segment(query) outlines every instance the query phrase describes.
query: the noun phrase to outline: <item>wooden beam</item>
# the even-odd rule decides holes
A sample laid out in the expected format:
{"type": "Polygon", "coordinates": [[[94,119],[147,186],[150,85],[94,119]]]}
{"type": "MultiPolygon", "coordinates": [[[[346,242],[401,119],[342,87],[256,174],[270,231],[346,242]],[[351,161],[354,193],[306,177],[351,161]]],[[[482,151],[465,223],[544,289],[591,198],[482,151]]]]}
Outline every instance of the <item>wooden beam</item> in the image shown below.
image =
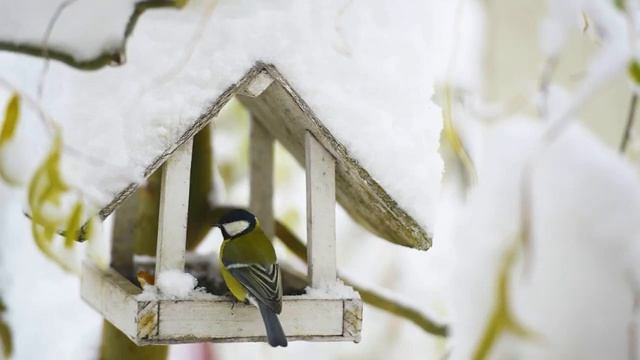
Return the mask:
{"type": "Polygon", "coordinates": [[[135,226],[135,219],[133,215],[133,211],[137,210],[134,202],[134,198],[130,198],[122,204],[115,214],[114,226],[111,244],[111,262],[110,266],[126,278],[132,281],[135,279],[133,259],[133,226],[135,226]]]}
{"type": "Polygon", "coordinates": [[[161,187],[159,220],[158,225],[158,237],[156,261],[156,276],[163,271],[172,270],[184,271],[186,242],[186,234],[190,178],[190,172],[192,149],[192,138],[175,150],[173,155],[168,159],[163,168],[161,187]]]}
{"type": "MultiPolygon", "coordinates": [[[[163,164],[173,151],[174,146],[181,144],[203,128],[214,118],[233,95],[264,123],[277,139],[302,165],[304,161],[304,131],[311,131],[316,138],[336,159],[337,200],[356,221],[379,236],[397,244],[427,251],[431,244],[430,234],[408,214],[360,164],[320,121],[309,106],[278,71],[273,65],[258,63],[237,82],[229,86],[218,98],[213,100],[210,106],[182,135],[178,141],[160,154],[146,167],[144,175],[148,177],[163,164]]],[[[137,189],[139,183],[132,183],[119,191],[115,197],[98,212],[103,220],[137,189]]]]}
{"type": "Polygon", "coordinates": [[[258,97],[272,84],[274,80],[271,76],[267,71],[261,71],[254,76],[244,87],[240,87],[238,91],[240,94],[251,97],[258,97]]]}
{"type": "MultiPolygon", "coordinates": [[[[160,301],[159,313],[161,314],[159,328],[158,339],[193,338],[203,339],[240,338],[246,338],[265,337],[265,328],[258,309],[254,305],[235,304],[228,298],[217,298],[220,300],[206,300],[160,301]]],[[[320,299],[308,299],[297,297],[286,296],[283,300],[283,308],[279,318],[285,332],[289,336],[343,336],[343,299],[328,300],[320,299]]]]}
{"type": "MultiPolygon", "coordinates": [[[[83,298],[103,316],[139,345],[205,342],[248,342],[265,341],[265,329],[258,311],[253,305],[238,303],[230,297],[212,296],[196,299],[166,299],[161,296],[137,298],[142,290],[134,285],[112,269],[101,270],[92,264],[86,262],[83,266],[81,293],[83,298]]],[[[345,298],[334,295],[305,295],[296,296],[283,296],[283,310],[279,318],[289,341],[359,341],[362,315],[362,303],[359,297],[345,298]]]]}
{"type": "Polygon", "coordinates": [[[273,65],[264,66],[275,81],[257,97],[244,96],[241,92],[237,94],[238,100],[266,126],[277,140],[304,166],[305,156],[304,135],[307,130],[336,158],[336,199],[358,223],[379,236],[400,245],[426,250],[431,246],[431,238],[423,226],[417,223],[386,191],[350,153],[348,149],[329,131],[311,109],[273,65]]]}
{"type": "Polygon", "coordinates": [[[137,327],[135,315],[138,309],[138,305],[135,296],[142,291],[118,273],[112,269],[104,271],[98,269],[95,265],[88,263],[84,263],[82,268],[81,287],[81,297],[105,318],[124,333],[132,338],[137,331],[137,327]]]}
{"type": "Polygon", "coordinates": [[[326,288],[334,285],[337,277],[336,266],[335,210],[336,203],[335,188],[335,159],[316,139],[308,130],[305,134],[305,157],[307,204],[308,276],[310,285],[314,288],[326,288]]]}
{"type": "Polygon", "coordinates": [[[250,142],[250,203],[249,208],[255,214],[259,220],[262,228],[269,238],[273,238],[274,232],[273,196],[274,190],[274,146],[275,140],[269,131],[251,115],[250,142]]]}

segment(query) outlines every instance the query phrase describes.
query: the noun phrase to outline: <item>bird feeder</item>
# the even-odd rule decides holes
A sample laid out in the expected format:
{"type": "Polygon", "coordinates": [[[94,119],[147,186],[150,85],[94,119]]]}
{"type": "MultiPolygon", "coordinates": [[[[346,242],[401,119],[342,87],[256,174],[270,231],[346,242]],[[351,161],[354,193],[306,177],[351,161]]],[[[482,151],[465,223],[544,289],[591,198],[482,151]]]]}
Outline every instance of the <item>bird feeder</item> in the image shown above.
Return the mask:
{"type": "MultiPolygon", "coordinates": [[[[236,96],[252,114],[250,138],[251,156],[250,207],[260,220],[264,231],[272,237],[274,232],[273,199],[273,143],[278,139],[306,169],[308,286],[314,290],[294,295],[283,295],[283,309],[279,318],[289,340],[359,342],[362,318],[362,301],[355,291],[345,291],[344,284],[337,287],[336,262],[335,207],[337,199],[353,217],[373,232],[399,244],[426,249],[430,246],[430,240],[423,230],[349,154],[347,149],[336,140],[300,97],[273,66],[259,63],[213,102],[208,111],[193,121],[177,142],[160,154],[146,167],[145,176],[149,176],[163,165],[156,257],[153,265],[156,274],[167,270],[217,272],[205,261],[186,256],[186,231],[193,136],[206,126],[232,96],[236,96]]],[[[111,267],[104,270],[87,261],[83,266],[81,289],[83,299],[138,345],[201,342],[265,341],[266,337],[259,311],[252,305],[239,304],[229,296],[173,298],[145,294],[125,275],[132,273],[132,245],[123,240],[117,227],[114,232],[111,267]]],[[[103,220],[121,205],[137,188],[138,184],[130,184],[99,212],[103,220]]]]}

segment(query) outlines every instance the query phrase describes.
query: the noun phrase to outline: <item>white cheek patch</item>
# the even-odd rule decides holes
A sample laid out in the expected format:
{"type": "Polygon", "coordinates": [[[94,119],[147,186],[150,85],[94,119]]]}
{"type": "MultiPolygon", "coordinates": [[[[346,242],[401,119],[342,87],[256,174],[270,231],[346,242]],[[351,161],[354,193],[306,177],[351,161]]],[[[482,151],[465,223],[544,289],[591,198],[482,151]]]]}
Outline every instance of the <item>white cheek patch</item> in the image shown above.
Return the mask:
{"type": "Polygon", "coordinates": [[[241,233],[246,230],[249,226],[250,225],[248,221],[241,220],[233,222],[222,225],[227,233],[231,236],[235,236],[241,233]]]}

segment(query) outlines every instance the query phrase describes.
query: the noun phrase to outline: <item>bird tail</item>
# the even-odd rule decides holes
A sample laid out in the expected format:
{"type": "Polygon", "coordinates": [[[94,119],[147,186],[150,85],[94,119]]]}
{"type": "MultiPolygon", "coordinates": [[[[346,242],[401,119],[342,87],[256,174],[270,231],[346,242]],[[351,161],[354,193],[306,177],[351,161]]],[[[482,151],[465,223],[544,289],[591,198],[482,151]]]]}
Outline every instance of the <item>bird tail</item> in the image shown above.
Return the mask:
{"type": "Polygon", "coordinates": [[[258,304],[265,326],[267,335],[268,343],[273,347],[281,346],[286,347],[288,343],[285,335],[281,325],[276,314],[267,306],[260,303],[258,304]]]}

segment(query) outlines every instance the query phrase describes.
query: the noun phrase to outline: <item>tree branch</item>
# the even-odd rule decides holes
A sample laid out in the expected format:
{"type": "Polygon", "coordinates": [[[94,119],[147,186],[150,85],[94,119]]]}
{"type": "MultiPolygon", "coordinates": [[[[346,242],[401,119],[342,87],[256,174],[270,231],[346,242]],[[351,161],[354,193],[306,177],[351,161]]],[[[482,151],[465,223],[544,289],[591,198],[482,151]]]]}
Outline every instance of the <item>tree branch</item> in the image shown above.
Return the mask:
{"type": "MultiPolygon", "coordinates": [[[[387,312],[410,321],[421,328],[426,332],[438,336],[448,336],[448,329],[446,325],[440,324],[430,319],[418,310],[409,306],[399,303],[385,296],[374,291],[355,284],[354,282],[341,277],[344,282],[352,287],[359,292],[364,302],[370,305],[387,312]]],[[[307,250],[305,244],[283,224],[279,221],[276,221],[276,237],[291,251],[299,258],[306,262],[307,260],[307,250]]]]}
{"type": "Polygon", "coordinates": [[[634,91],[632,95],[627,120],[624,131],[622,140],[619,148],[620,152],[624,153],[627,147],[630,136],[630,133],[634,123],[635,117],[635,112],[637,105],[638,98],[638,94],[634,91]]]}
{"type": "Polygon", "coordinates": [[[124,63],[124,57],[126,45],[129,36],[135,27],[140,16],[148,9],[173,7],[178,8],[182,7],[186,1],[182,0],[148,0],[137,3],[124,31],[121,47],[113,51],[103,53],[91,59],[83,60],[76,60],[73,55],[65,51],[49,48],[44,50],[41,44],[21,43],[17,43],[7,40],[0,40],[0,50],[57,60],[80,70],[97,70],[107,65],[120,64],[124,63]]]}

